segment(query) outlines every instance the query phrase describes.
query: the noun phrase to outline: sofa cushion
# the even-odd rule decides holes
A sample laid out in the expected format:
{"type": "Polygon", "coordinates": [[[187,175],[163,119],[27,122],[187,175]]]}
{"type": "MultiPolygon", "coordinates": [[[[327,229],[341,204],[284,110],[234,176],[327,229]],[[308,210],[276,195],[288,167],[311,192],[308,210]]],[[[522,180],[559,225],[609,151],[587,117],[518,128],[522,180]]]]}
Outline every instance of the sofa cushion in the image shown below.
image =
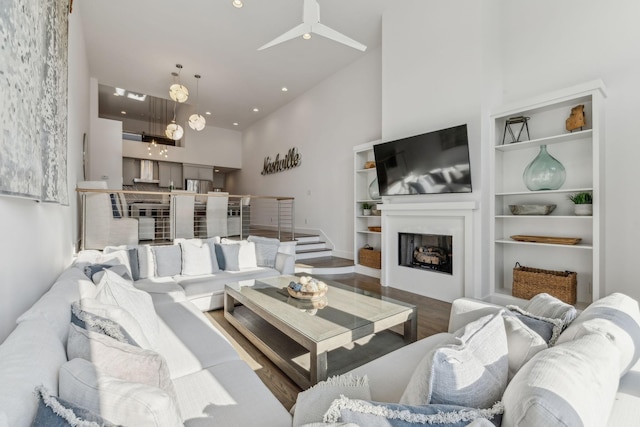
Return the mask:
{"type": "Polygon", "coordinates": [[[214,327],[204,314],[193,305],[189,301],[181,303],[160,304],[156,308],[159,319],[160,337],[157,350],[166,359],[170,374],[173,379],[231,360],[239,360],[240,356],[221,332],[214,327]]]}
{"type": "Polygon", "coordinates": [[[36,394],[38,398],[38,407],[36,415],[31,427],[69,427],[73,426],[80,427],[116,427],[116,426],[95,413],[70,403],[51,394],[51,392],[43,386],[36,387],[36,394]]]}
{"type": "Polygon", "coordinates": [[[503,425],[523,427],[556,426],[568,426],[600,427],[605,425],[614,401],[619,378],[619,356],[617,348],[606,338],[599,334],[591,334],[579,338],[573,341],[565,342],[539,353],[520,369],[509,384],[503,396],[505,411],[503,425]]]}
{"type": "Polygon", "coordinates": [[[500,401],[489,408],[481,409],[450,405],[435,404],[414,406],[390,403],[371,402],[357,399],[350,399],[345,396],[341,396],[332,403],[324,418],[325,422],[346,422],[369,427],[411,427],[417,425],[429,425],[445,427],[465,427],[475,420],[483,418],[493,420],[495,426],[500,426],[504,407],[500,401]]]}
{"type": "Polygon", "coordinates": [[[150,277],[152,278],[141,279],[133,283],[134,287],[148,293],[151,297],[155,306],[160,303],[169,302],[176,302],[185,301],[186,297],[184,289],[171,277],[150,277]]]}
{"type": "Polygon", "coordinates": [[[215,255],[215,248],[211,248],[209,244],[201,242],[184,241],[179,243],[182,255],[182,275],[190,276],[208,274],[219,271],[219,269],[215,255]]]}
{"type": "Polygon", "coordinates": [[[31,307],[17,319],[16,323],[20,323],[27,320],[42,319],[46,320],[54,331],[61,342],[66,343],[68,331],[68,325],[71,319],[70,307],[72,302],[77,301],[81,298],[95,296],[97,289],[95,285],[78,269],[74,268],[68,270],[75,270],[70,274],[65,274],[63,279],[59,280],[31,307]]]}
{"type": "Polygon", "coordinates": [[[74,302],[71,307],[72,315],[72,322],[82,328],[104,334],[119,341],[135,345],[147,349],[151,349],[152,347],[137,320],[126,310],[117,305],[105,304],[95,299],[84,298],[78,302],[74,302]]]}
{"type": "Polygon", "coordinates": [[[180,275],[182,267],[181,250],[179,245],[167,245],[165,246],[154,246],[152,249],[154,255],[155,271],[155,276],[162,277],[180,275]]]}
{"type": "Polygon", "coordinates": [[[523,308],[526,311],[535,315],[548,318],[560,319],[567,325],[571,323],[577,316],[577,311],[575,307],[560,300],[546,293],[540,293],[535,296],[526,303],[523,308]]]}
{"type": "Polygon", "coordinates": [[[130,426],[177,426],[182,424],[176,403],[172,397],[160,388],[139,383],[126,381],[105,375],[90,362],[84,359],[76,358],[62,365],[60,369],[60,398],[99,414],[105,418],[116,424],[130,426]]]}
{"type": "Polygon", "coordinates": [[[186,427],[205,426],[248,426],[275,427],[290,426],[292,422],[291,415],[282,405],[247,364],[241,360],[233,360],[175,379],[174,384],[178,395],[180,410],[186,427]]]}
{"type": "Polygon", "coordinates": [[[139,324],[152,348],[156,347],[158,340],[158,322],[151,297],[147,293],[134,288],[132,284],[109,270],[105,270],[105,274],[99,284],[96,299],[103,303],[117,305],[130,313],[136,320],[139,324]]]}
{"type": "Polygon", "coordinates": [[[322,422],[324,415],[335,399],[345,396],[351,399],[356,399],[371,400],[371,394],[367,376],[362,377],[349,374],[331,377],[318,383],[310,388],[299,393],[296,400],[294,416],[293,417],[293,427],[300,427],[306,424],[314,422],[322,422]]]}
{"type": "Polygon", "coordinates": [[[453,335],[453,343],[441,346],[428,353],[418,365],[400,401],[401,404],[420,405],[433,403],[448,404],[479,408],[488,408],[500,399],[506,386],[508,378],[507,338],[502,313],[485,316],[467,325],[453,335]]]}
{"type": "Polygon", "coordinates": [[[100,280],[104,273],[102,272],[106,269],[109,269],[122,277],[127,280],[133,280],[131,275],[129,273],[126,266],[119,264],[112,265],[107,263],[103,264],[91,264],[84,267],[84,271],[87,277],[90,278],[96,285],[100,280]]]}
{"type": "Polygon", "coordinates": [[[275,268],[276,258],[280,244],[279,239],[256,236],[249,236],[247,241],[255,243],[255,250],[257,265],[265,267],[275,268]]]}
{"type": "Polygon", "coordinates": [[[58,390],[58,368],[67,360],[64,346],[48,323],[44,318],[21,321],[0,346],[0,398],[0,413],[4,413],[7,421],[7,425],[13,427],[27,425],[35,417],[37,406],[37,399],[34,393],[34,388],[38,385],[43,385],[50,390],[58,390]]]}
{"type": "Polygon", "coordinates": [[[72,324],[70,326],[69,341],[67,345],[67,357],[70,361],[75,358],[80,358],[90,361],[100,371],[109,376],[127,381],[141,383],[160,388],[175,398],[175,391],[170,378],[170,373],[165,359],[159,354],[151,350],[146,350],[136,346],[120,342],[107,336],[86,330],[72,324]]]}
{"type": "Polygon", "coordinates": [[[137,247],[139,267],[139,279],[142,279],[155,277],[156,268],[155,263],[155,259],[153,251],[152,246],[148,245],[141,245],[137,247]]]}
{"type": "Polygon", "coordinates": [[[558,343],[570,341],[584,335],[597,332],[604,335],[611,340],[620,352],[620,376],[624,375],[640,359],[640,313],[637,301],[621,293],[614,293],[595,302],[588,306],[577,318],[560,336],[558,343]]]}

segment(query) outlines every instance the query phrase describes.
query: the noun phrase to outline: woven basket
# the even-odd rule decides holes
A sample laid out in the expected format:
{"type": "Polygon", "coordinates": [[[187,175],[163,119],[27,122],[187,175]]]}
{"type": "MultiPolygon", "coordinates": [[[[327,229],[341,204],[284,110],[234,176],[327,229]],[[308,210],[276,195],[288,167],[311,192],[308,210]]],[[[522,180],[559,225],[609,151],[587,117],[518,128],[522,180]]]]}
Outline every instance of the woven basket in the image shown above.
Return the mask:
{"type": "Polygon", "coordinates": [[[518,262],[513,270],[513,279],[512,296],[524,299],[530,299],[540,293],[547,293],[569,304],[575,304],[577,299],[577,272],[546,270],[522,266],[518,262]]]}
{"type": "Polygon", "coordinates": [[[381,252],[373,249],[365,248],[361,248],[359,251],[359,264],[369,267],[377,269],[381,269],[381,252]]]}

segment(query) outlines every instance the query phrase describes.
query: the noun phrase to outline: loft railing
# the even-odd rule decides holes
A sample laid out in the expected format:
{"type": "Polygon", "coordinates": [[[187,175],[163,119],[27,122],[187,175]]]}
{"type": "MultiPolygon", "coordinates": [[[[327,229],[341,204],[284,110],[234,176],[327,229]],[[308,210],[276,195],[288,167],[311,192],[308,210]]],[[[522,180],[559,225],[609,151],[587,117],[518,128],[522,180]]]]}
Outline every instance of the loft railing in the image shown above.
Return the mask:
{"type": "Polygon", "coordinates": [[[229,195],[222,193],[201,194],[183,191],[164,192],[77,188],[81,209],[81,249],[102,249],[106,246],[113,246],[142,243],[155,244],[171,244],[175,238],[206,238],[215,236],[245,239],[250,235],[255,235],[278,238],[283,241],[295,240],[294,198],[245,195],[229,195]]]}

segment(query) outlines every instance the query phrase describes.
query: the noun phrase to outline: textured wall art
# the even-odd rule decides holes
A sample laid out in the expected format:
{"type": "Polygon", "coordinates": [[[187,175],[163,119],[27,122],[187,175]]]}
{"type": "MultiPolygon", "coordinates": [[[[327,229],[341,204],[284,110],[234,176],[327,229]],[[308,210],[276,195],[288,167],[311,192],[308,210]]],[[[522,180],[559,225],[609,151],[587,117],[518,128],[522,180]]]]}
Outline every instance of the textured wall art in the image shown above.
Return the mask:
{"type": "Polygon", "coordinates": [[[67,173],[67,80],[68,58],[68,0],[0,0],[0,97],[0,194],[19,196],[49,202],[68,204],[67,173]]]}

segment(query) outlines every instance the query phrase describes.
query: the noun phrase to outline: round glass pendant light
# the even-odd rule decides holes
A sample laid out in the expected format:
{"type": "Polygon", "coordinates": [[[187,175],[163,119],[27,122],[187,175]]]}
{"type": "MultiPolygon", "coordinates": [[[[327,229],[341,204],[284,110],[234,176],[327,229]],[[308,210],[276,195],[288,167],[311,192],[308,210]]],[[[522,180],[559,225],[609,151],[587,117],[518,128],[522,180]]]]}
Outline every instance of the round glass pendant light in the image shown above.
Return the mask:
{"type": "Polygon", "coordinates": [[[206,121],[204,117],[202,115],[195,113],[190,116],[188,122],[190,127],[195,130],[200,131],[204,129],[206,125],[206,121]]]}
{"type": "Polygon", "coordinates": [[[196,113],[192,114],[189,118],[188,123],[191,128],[197,131],[200,131],[204,129],[206,125],[206,119],[201,115],[197,112],[198,108],[199,94],[199,80],[201,76],[197,74],[195,76],[197,85],[196,94],[196,113]]]}
{"type": "Polygon", "coordinates": [[[175,123],[175,120],[172,120],[167,126],[167,127],[165,131],[165,135],[169,138],[176,141],[181,139],[184,134],[184,129],[179,125],[175,123]]]}
{"type": "Polygon", "coordinates": [[[169,95],[172,100],[181,103],[187,101],[189,94],[188,89],[180,83],[180,72],[182,68],[183,68],[181,64],[175,64],[179,71],[177,73],[173,72],[172,74],[174,77],[174,84],[171,85],[169,89],[169,95]],[[177,77],[177,83],[175,83],[175,77],[177,77]]]}

